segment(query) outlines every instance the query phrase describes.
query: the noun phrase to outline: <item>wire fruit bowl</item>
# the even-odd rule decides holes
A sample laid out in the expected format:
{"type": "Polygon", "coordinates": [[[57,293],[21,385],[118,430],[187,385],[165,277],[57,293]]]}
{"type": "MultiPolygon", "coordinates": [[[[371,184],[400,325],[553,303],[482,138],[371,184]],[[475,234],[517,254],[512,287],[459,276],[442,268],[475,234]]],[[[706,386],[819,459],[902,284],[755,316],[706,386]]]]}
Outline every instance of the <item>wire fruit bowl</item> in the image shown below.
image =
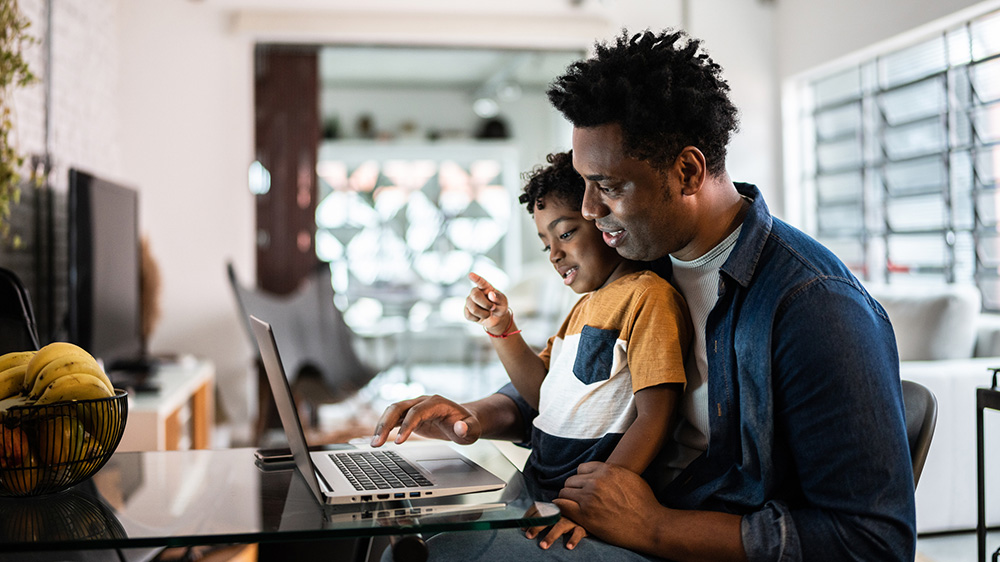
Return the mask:
{"type": "Polygon", "coordinates": [[[126,425],[128,409],[127,392],[115,388],[115,395],[110,397],[39,405],[13,406],[0,414],[0,496],[38,496],[63,491],[91,477],[108,461],[120,442],[126,425]]]}

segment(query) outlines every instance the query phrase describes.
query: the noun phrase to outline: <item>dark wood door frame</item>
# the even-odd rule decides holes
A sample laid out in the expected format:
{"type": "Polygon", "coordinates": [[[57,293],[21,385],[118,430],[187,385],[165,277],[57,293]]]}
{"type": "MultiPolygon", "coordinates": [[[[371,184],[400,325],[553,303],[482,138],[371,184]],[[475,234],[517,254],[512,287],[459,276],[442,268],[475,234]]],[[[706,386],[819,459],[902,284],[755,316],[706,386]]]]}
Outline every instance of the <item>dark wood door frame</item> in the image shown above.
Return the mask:
{"type": "Polygon", "coordinates": [[[289,294],[314,271],[319,262],[315,250],[317,182],[316,170],[318,146],[320,139],[318,48],[313,46],[275,45],[263,44],[255,47],[255,142],[256,158],[270,174],[270,190],[256,197],[256,265],[257,283],[260,288],[278,294],[289,294]]]}

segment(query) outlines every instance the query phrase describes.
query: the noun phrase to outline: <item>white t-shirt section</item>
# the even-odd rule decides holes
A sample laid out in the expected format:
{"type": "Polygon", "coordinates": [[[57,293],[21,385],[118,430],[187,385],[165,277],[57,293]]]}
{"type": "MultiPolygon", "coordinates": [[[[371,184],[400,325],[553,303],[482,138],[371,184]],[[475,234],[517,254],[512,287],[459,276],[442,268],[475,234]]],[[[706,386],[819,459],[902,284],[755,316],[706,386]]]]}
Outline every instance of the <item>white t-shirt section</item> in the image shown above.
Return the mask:
{"type": "Polygon", "coordinates": [[[703,256],[691,261],[682,261],[671,257],[674,287],[685,297],[694,327],[692,349],[686,360],[687,385],[680,404],[681,416],[670,447],[675,449],[668,454],[668,467],[675,470],[670,479],[707,449],[709,432],[706,335],[706,327],[708,315],[717,303],[720,284],[719,270],[728,258],[740,234],[741,225],[719,244],[703,256]]]}

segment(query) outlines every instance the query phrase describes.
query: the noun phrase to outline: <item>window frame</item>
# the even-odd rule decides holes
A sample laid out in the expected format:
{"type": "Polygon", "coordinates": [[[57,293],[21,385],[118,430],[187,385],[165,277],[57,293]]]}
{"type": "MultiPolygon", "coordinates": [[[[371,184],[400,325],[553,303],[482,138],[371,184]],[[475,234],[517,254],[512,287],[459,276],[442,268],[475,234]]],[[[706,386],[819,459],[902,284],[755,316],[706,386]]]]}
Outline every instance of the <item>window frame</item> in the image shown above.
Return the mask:
{"type": "Polygon", "coordinates": [[[976,13],[967,11],[787,80],[784,95],[786,184],[785,205],[791,220],[829,247],[866,283],[969,283],[980,287],[984,310],[1000,311],[1000,116],[1000,39],[1000,8],[994,3],[976,13]],[[977,72],[988,70],[990,97],[977,96],[977,72]],[[927,66],[924,72],[912,73],[922,62],[927,66]],[[938,250],[921,251],[931,241],[938,250]],[[910,187],[897,181],[908,174],[910,187]]]}

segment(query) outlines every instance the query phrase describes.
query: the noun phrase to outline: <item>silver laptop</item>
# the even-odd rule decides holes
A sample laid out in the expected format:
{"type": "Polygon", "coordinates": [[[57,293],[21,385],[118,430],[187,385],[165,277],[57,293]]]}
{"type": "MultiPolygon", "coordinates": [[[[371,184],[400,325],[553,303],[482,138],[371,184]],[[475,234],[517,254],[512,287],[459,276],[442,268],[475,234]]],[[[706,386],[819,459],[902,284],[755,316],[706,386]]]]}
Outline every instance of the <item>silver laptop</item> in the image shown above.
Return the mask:
{"type": "Polygon", "coordinates": [[[505,482],[448,445],[438,442],[410,442],[373,448],[364,446],[332,451],[309,451],[270,324],[250,315],[251,324],[286,437],[296,466],[317,499],[326,504],[338,505],[437,497],[501,489],[505,482]]]}

